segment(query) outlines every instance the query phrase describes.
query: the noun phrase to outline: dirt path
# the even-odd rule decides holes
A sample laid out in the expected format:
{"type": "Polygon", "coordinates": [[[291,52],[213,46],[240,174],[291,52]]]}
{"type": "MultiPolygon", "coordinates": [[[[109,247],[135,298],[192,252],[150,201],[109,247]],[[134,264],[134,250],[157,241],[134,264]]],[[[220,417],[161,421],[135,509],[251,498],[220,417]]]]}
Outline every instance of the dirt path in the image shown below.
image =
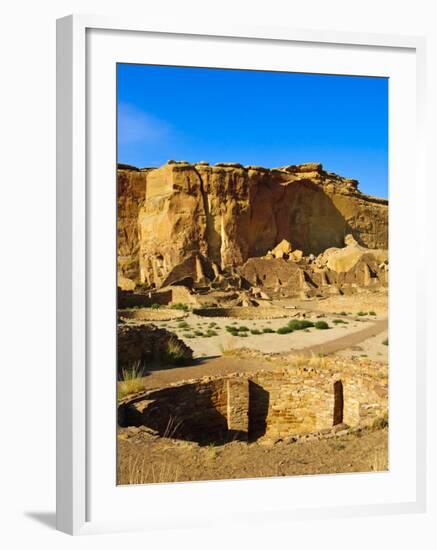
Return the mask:
{"type": "MultiPolygon", "coordinates": [[[[200,360],[193,366],[173,368],[164,370],[152,371],[143,379],[145,390],[184,380],[194,379],[199,377],[224,375],[236,372],[250,372],[265,368],[270,370],[281,367],[280,365],[255,358],[246,359],[232,356],[222,356],[214,358],[200,360]]],[[[306,355],[310,356],[320,353],[328,355],[354,346],[367,339],[377,335],[387,329],[387,319],[377,321],[357,332],[349,334],[321,344],[311,346],[297,350],[292,350],[287,354],[306,355]]]]}
{"type": "Polygon", "coordinates": [[[309,347],[300,349],[298,354],[309,355],[321,353],[328,355],[349,348],[358,344],[385,331],[387,328],[388,323],[387,319],[375,321],[371,326],[368,326],[357,332],[349,334],[321,344],[309,346],[309,347]]]}

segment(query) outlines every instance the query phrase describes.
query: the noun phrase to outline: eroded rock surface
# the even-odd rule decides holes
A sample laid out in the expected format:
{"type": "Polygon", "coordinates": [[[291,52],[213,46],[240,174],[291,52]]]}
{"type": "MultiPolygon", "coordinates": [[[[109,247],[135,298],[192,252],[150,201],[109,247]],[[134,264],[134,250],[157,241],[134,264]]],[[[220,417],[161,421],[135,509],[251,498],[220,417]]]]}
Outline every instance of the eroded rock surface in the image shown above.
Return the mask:
{"type": "MultiPolygon", "coordinates": [[[[343,248],[345,235],[351,235],[356,244],[349,244],[346,248],[353,247],[358,261],[366,250],[376,256],[375,251],[388,247],[388,204],[386,200],[367,196],[358,191],[357,182],[325,171],[321,165],[316,163],[270,169],[254,166],[244,167],[237,163],[220,163],[212,167],[204,162],[194,164],[171,161],[158,169],[141,170],[124,167],[118,170],[118,260],[119,286],[128,290],[140,284],[153,288],[174,284],[202,287],[214,281],[220,286],[240,268],[249,262],[258,262],[280,244],[277,261],[285,262],[284,256],[298,266],[309,255],[317,256],[330,248],[343,248]]],[[[311,281],[287,262],[285,269],[311,286],[311,281]]],[[[334,272],[330,260],[340,264],[341,255],[333,255],[324,268],[334,272]]],[[[350,270],[356,264],[342,259],[350,270]]],[[[378,266],[385,260],[377,257],[378,266]]],[[[288,280],[293,276],[281,275],[288,280]]]]}

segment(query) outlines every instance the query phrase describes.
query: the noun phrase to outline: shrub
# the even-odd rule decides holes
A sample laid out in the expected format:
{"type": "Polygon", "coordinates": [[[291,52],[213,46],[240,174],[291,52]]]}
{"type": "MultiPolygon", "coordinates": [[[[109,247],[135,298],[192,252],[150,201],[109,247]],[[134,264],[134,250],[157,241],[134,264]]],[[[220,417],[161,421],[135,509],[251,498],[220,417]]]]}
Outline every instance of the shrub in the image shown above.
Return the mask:
{"type": "Polygon", "coordinates": [[[215,330],[209,329],[208,329],[206,333],[207,336],[210,337],[217,336],[218,334],[215,330]]]}
{"type": "Polygon", "coordinates": [[[329,329],[329,326],[327,322],[325,321],[317,321],[314,326],[315,326],[316,329],[322,330],[329,329]]]}
{"type": "Polygon", "coordinates": [[[195,336],[200,336],[200,337],[204,335],[204,333],[203,332],[199,330],[195,330],[194,332],[195,336]]]}
{"type": "Polygon", "coordinates": [[[195,337],[193,334],[189,333],[185,333],[184,332],[183,337],[191,339],[195,337]]]}
{"type": "Polygon", "coordinates": [[[275,332],[272,328],[268,327],[265,327],[262,329],[263,333],[275,333],[275,332]]]}
{"type": "Polygon", "coordinates": [[[247,332],[238,332],[236,335],[240,337],[248,337],[248,336],[247,332]]]}
{"type": "Polygon", "coordinates": [[[118,383],[118,397],[121,398],[127,395],[138,392],[144,389],[144,382],[141,378],[145,375],[146,369],[145,365],[139,361],[135,361],[130,368],[123,368],[121,371],[121,379],[118,383]]]}
{"type": "Polygon", "coordinates": [[[156,303],[154,303],[150,305],[150,308],[153,309],[159,309],[161,307],[160,304],[156,303]]]}
{"type": "Polygon", "coordinates": [[[368,314],[366,313],[368,312],[360,311],[356,314],[359,316],[365,316],[368,314]]]}
{"type": "Polygon", "coordinates": [[[387,337],[385,340],[383,340],[382,344],[386,346],[390,345],[389,344],[389,341],[387,337]]]}
{"type": "Polygon", "coordinates": [[[232,345],[232,344],[227,343],[229,344],[226,347],[223,343],[219,343],[218,346],[223,356],[230,356],[234,355],[235,350],[232,345]]]}
{"type": "Polygon", "coordinates": [[[250,329],[246,326],[241,326],[236,329],[240,332],[248,332],[249,330],[250,329]]]}
{"type": "Polygon", "coordinates": [[[260,330],[256,329],[252,329],[250,330],[251,334],[256,335],[262,334],[262,332],[260,330]]]}
{"type": "Polygon", "coordinates": [[[175,303],[170,306],[171,309],[181,310],[187,312],[189,309],[188,305],[183,303],[175,303]]]}
{"type": "Polygon", "coordinates": [[[383,417],[379,417],[374,420],[373,423],[373,428],[376,429],[383,429],[389,426],[388,417],[388,415],[384,415],[383,417]]]}
{"type": "Polygon", "coordinates": [[[344,311],[343,311],[338,314],[342,316],[347,316],[347,313],[344,311]]]}
{"type": "Polygon", "coordinates": [[[175,338],[172,338],[168,340],[164,356],[165,361],[172,364],[178,365],[182,365],[186,364],[191,361],[192,357],[192,353],[190,349],[185,346],[182,342],[175,338]]]}
{"type": "Polygon", "coordinates": [[[179,321],[181,322],[178,322],[177,326],[179,327],[177,328],[182,328],[189,329],[190,327],[190,326],[187,322],[183,321],[179,321]]]}
{"type": "Polygon", "coordinates": [[[291,320],[288,324],[288,326],[294,330],[303,330],[309,328],[314,327],[314,323],[308,320],[291,320]]]}
{"type": "Polygon", "coordinates": [[[374,316],[376,316],[376,312],[374,311],[369,311],[368,314],[374,316]]]}
{"type": "Polygon", "coordinates": [[[332,322],[335,324],[348,324],[348,322],[341,319],[334,319],[332,322]]]}
{"type": "Polygon", "coordinates": [[[276,332],[281,335],[288,334],[293,332],[293,330],[291,327],[287,326],[283,326],[283,327],[278,328],[276,332]]]}

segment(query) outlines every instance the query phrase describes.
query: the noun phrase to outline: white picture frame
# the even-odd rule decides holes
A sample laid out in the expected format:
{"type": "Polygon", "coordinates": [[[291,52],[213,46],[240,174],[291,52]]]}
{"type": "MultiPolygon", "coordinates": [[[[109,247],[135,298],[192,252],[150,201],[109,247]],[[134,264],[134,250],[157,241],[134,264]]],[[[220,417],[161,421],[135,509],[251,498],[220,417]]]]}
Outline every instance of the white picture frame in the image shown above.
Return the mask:
{"type": "MultiPolygon", "coordinates": [[[[416,70],[414,85],[417,103],[408,106],[414,113],[415,133],[414,191],[410,188],[416,199],[416,211],[410,214],[414,219],[414,235],[421,231],[420,206],[424,200],[423,185],[426,180],[424,172],[424,140],[425,40],[420,37],[329,32],[281,28],[219,27],[198,28],[194,22],[190,28],[167,25],[151,25],[146,22],[91,16],[73,15],[57,21],[57,529],[70,534],[79,534],[120,530],[185,525],[190,517],[170,515],[160,518],[158,503],[156,516],[151,519],[144,514],[128,519],[108,515],[95,520],[90,513],[90,489],[94,470],[91,440],[90,417],[93,395],[90,357],[92,343],[89,322],[92,286],[90,282],[90,239],[92,190],[88,184],[93,173],[87,162],[89,139],[87,122],[92,106],[88,88],[89,72],[94,66],[88,59],[90,43],[87,38],[90,32],[97,31],[152,35],[162,41],[176,37],[208,37],[231,42],[274,44],[313,44],[321,48],[333,45],[346,48],[359,48],[364,52],[377,48],[388,51],[407,52],[413,56],[416,70]]],[[[245,517],[254,522],[260,513],[271,518],[320,518],[375,514],[416,513],[426,510],[426,413],[425,384],[426,372],[424,331],[425,315],[417,315],[415,324],[416,334],[414,346],[415,394],[414,498],[374,503],[369,502],[313,508],[281,505],[275,510],[265,510],[260,506],[247,511],[245,517]]],[[[183,484],[183,497],[195,490],[207,498],[210,491],[220,494],[230,490],[230,486],[214,482],[204,482],[193,489],[194,484],[183,484]]],[[[423,313],[425,300],[424,286],[417,284],[417,293],[411,307],[423,313]]],[[[170,495],[168,486],[152,488],[155,499],[170,495]]],[[[419,245],[417,253],[419,269],[424,271],[423,252],[419,245]]],[[[191,525],[205,525],[209,520],[199,517],[191,525]]],[[[241,482],[224,482],[242,488],[241,482]]],[[[257,482],[249,480],[243,482],[247,487],[257,482]]],[[[115,422],[115,414],[108,420],[109,425],[115,422]]],[[[277,483],[267,490],[278,491],[277,483]]],[[[397,304],[389,302],[393,312],[397,304]]],[[[417,273],[418,278],[424,279],[423,273],[417,273]]],[[[389,244],[395,250],[395,240],[389,244]]],[[[168,57],[174,55],[169,47],[168,57]]],[[[121,61],[126,61],[126,50],[121,61]]],[[[403,213],[395,214],[401,220],[403,213]]]]}

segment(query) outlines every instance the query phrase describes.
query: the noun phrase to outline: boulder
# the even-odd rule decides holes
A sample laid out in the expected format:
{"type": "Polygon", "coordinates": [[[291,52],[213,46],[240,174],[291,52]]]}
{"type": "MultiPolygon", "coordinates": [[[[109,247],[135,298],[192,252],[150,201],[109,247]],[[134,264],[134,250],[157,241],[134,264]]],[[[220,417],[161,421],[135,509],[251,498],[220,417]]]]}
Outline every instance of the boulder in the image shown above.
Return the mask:
{"type": "Polygon", "coordinates": [[[293,261],[298,262],[302,260],[303,258],[303,251],[301,250],[295,250],[289,255],[289,259],[293,261]]]}
{"type": "Polygon", "coordinates": [[[283,239],[280,243],[275,246],[271,252],[271,256],[274,258],[283,258],[287,259],[292,250],[292,247],[290,243],[285,239],[283,239]]]}

